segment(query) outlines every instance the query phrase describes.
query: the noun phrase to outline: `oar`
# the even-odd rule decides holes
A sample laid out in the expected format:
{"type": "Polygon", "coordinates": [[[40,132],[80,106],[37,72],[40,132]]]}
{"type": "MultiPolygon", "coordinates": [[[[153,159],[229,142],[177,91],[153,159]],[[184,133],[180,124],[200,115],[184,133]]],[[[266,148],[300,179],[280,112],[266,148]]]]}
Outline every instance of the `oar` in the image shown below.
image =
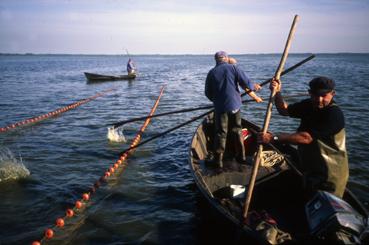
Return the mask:
{"type": "Polygon", "coordinates": [[[131,58],[129,53],[127,49],[125,49],[127,54],[130,60],[130,58],[131,58]]]}
{"type": "MultiPolygon", "coordinates": [[[[121,155],[130,151],[131,150],[136,148],[151,141],[155,139],[171,132],[175,130],[191,123],[209,114],[215,110],[211,110],[202,114],[187,121],[169,129],[150,138],[146,140],[145,140],[138,144],[134,146],[132,146],[122,151],[120,154],[121,155]]],[[[298,94],[289,96],[284,96],[285,99],[296,97],[306,96],[309,94],[305,93],[300,93],[302,94],[298,94]]],[[[243,101],[243,103],[248,102],[252,102],[255,100],[251,99],[253,100],[247,100],[243,101]]],[[[147,118],[151,118],[155,116],[149,116],[151,117],[145,117],[147,118]]],[[[210,106],[213,107],[213,106],[214,105],[210,106]]]]}
{"type": "MultiPolygon", "coordinates": [[[[167,112],[150,116],[139,117],[126,120],[122,121],[112,124],[108,124],[108,126],[118,127],[123,125],[127,123],[143,120],[148,119],[146,118],[151,118],[164,116],[174,114],[189,112],[193,111],[209,109],[214,107],[214,105],[207,105],[205,106],[193,108],[187,108],[179,110],[167,112]]],[[[247,103],[255,101],[252,99],[248,100],[245,100],[241,102],[243,103],[247,103]]]]}
{"type": "Polygon", "coordinates": [[[214,111],[212,110],[211,110],[189,120],[174,127],[167,130],[152,137],[146,140],[145,140],[138,144],[130,147],[122,151],[120,154],[121,155],[130,151],[130,150],[134,149],[151,141],[166,134],[193,122],[203,117],[212,112],[214,111]]]}
{"type": "MultiPolygon", "coordinates": [[[[152,118],[164,116],[173,114],[177,114],[182,113],[194,111],[201,110],[209,109],[214,107],[214,105],[208,105],[206,106],[199,107],[193,108],[187,108],[179,110],[162,113],[150,116],[145,116],[141,117],[133,118],[115,123],[111,124],[107,124],[107,126],[112,126],[115,128],[119,127],[125,124],[138,121],[145,120],[148,118],[152,118]]],[[[305,93],[301,93],[299,94],[292,95],[286,96],[284,96],[285,99],[297,97],[306,96],[309,94],[305,93]]],[[[249,99],[248,100],[244,100],[243,99],[242,104],[250,103],[251,102],[255,102],[255,100],[253,99],[249,99]]]]}
{"type": "MultiPolygon", "coordinates": [[[[108,126],[118,127],[124,125],[124,124],[142,120],[145,120],[146,118],[155,117],[159,117],[174,114],[187,112],[194,111],[198,110],[209,109],[213,107],[213,105],[205,106],[193,108],[187,108],[175,111],[168,112],[159,114],[153,115],[149,117],[147,116],[134,118],[117,122],[112,124],[108,124],[108,126]]],[[[281,75],[282,76],[292,71],[315,57],[314,53],[312,55],[296,64],[291,67],[290,67],[282,72],[281,75]]],[[[263,86],[267,84],[271,81],[271,79],[267,79],[259,85],[263,86]]],[[[241,103],[246,103],[254,100],[246,100],[241,103]]],[[[244,96],[249,93],[245,92],[240,96],[244,96]]]]}
{"type": "MultiPolygon", "coordinates": [[[[243,221],[246,221],[252,195],[255,182],[259,166],[263,149],[263,145],[259,143],[257,153],[252,170],[252,175],[249,182],[248,190],[247,195],[245,201],[243,213],[243,221]]],[[[284,65],[287,58],[293,35],[294,35],[296,24],[300,16],[295,15],[289,34],[281,60],[275,74],[275,78],[278,79],[280,78],[284,65]]],[[[276,92],[274,88],[270,94],[269,100],[268,104],[265,118],[262,132],[265,133],[267,132],[271,116],[272,109],[274,98],[276,92]]]]}
{"type": "Polygon", "coordinates": [[[189,112],[199,110],[209,109],[213,107],[213,105],[208,105],[210,106],[205,106],[193,108],[189,108],[173,111],[157,114],[150,116],[145,116],[141,117],[133,118],[126,120],[121,121],[113,124],[108,124],[108,126],[112,126],[115,128],[123,125],[129,123],[137,121],[144,120],[148,118],[151,118],[164,116],[173,114],[189,112]]]}
{"type": "MultiPolygon", "coordinates": [[[[314,58],[315,56],[313,53],[312,55],[308,57],[296,64],[291,67],[290,67],[282,72],[281,72],[280,76],[282,76],[286,74],[300,66],[310,60],[314,58]]],[[[272,79],[269,79],[265,81],[260,84],[260,86],[263,86],[268,83],[271,82],[272,79]]]]}

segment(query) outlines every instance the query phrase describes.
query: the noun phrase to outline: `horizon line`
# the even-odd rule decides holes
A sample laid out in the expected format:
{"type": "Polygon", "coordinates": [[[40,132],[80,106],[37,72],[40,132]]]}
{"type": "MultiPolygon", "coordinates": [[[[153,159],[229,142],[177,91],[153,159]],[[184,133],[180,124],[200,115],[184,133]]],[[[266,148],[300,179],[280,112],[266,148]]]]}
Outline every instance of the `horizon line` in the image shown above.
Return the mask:
{"type": "MultiPolygon", "coordinates": [[[[13,55],[25,56],[30,55],[67,55],[74,56],[72,55],[89,56],[142,56],[146,56],[150,55],[163,56],[196,56],[211,55],[215,55],[213,54],[207,53],[201,54],[179,53],[175,54],[157,53],[135,54],[129,54],[131,55],[123,54],[101,54],[97,53],[95,54],[73,53],[34,53],[30,52],[22,53],[4,53],[0,52],[0,56],[13,55]]],[[[369,54],[369,52],[320,52],[316,53],[310,52],[292,52],[294,53],[290,53],[290,55],[312,54],[369,54]]],[[[241,53],[235,54],[229,53],[231,57],[231,55],[278,55],[282,54],[282,52],[280,53],[241,53]]]]}

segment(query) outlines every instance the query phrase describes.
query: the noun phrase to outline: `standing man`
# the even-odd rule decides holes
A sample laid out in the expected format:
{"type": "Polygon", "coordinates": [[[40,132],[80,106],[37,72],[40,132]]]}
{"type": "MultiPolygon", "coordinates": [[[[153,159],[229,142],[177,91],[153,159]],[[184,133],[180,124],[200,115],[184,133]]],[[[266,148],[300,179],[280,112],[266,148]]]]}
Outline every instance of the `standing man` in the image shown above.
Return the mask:
{"type": "Polygon", "coordinates": [[[245,150],[243,144],[242,130],[240,108],[242,104],[239,87],[240,85],[245,91],[248,89],[257,91],[261,88],[259,84],[253,83],[250,80],[242,70],[236,66],[228,63],[228,57],[227,53],[223,51],[219,51],[215,55],[216,66],[210,70],[207,76],[205,86],[205,94],[209,100],[213,102],[215,113],[214,112],[215,124],[214,157],[214,164],[218,167],[223,168],[223,155],[225,150],[228,130],[230,130],[232,137],[232,141],[234,141],[236,146],[236,159],[241,163],[246,163],[245,150]]]}
{"type": "Polygon", "coordinates": [[[130,57],[127,63],[127,69],[128,75],[134,75],[136,71],[135,72],[136,68],[134,63],[131,59],[130,57]]]}
{"type": "Polygon", "coordinates": [[[270,88],[276,90],[275,101],[276,108],[281,115],[302,119],[296,133],[289,134],[285,133],[274,135],[268,133],[264,134],[260,133],[257,138],[260,143],[267,143],[277,141],[289,143],[298,145],[298,150],[302,165],[301,167],[304,174],[304,185],[308,194],[313,194],[318,190],[322,190],[327,191],[339,197],[343,196],[349,175],[348,159],[345,142],[345,123],[343,113],[333,99],[335,95],[335,85],[334,81],[326,77],[316,77],[309,82],[309,90],[310,98],[294,104],[288,105],[283,99],[281,92],[281,82],[276,80],[272,81],[270,88]]]}

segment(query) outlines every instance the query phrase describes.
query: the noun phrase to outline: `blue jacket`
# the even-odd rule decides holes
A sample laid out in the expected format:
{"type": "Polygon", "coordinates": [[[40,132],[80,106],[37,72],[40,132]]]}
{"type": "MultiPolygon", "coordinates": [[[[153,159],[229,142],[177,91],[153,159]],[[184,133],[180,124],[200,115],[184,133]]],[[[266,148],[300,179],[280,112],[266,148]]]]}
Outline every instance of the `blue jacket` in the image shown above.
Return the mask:
{"type": "Polygon", "coordinates": [[[131,73],[131,71],[136,69],[134,64],[132,60],[130,59],[129,58],[127,65],[127,72],[130,73],[131,73]]]}
{"type": "Polygon", "coordinates": [[[206,79],[205,88],[205,94],[209,100],[213,102],[215,110],[218,113],[230,112],[236,110],[240,109],[241,105],[242,105],[239,87],[240,86],[244,89],[248,88],[252,90],[254,87],[254,85],[247,76],[241,69],[234,65],[229,64],[224,62],[221,62],[211,69],[208,74],[206,79]]]}

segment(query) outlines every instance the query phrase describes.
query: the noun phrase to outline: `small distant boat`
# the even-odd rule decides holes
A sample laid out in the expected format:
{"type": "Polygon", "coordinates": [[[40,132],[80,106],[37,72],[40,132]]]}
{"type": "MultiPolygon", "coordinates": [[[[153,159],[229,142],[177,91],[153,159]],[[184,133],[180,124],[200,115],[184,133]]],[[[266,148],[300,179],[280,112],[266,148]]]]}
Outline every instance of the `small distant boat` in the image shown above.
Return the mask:
{"type": "Polygon", "coordinates": [[[113,75],[104,75],[100,74],[90,73],[85,72],[84,74],[89,82],[109,81],[120,80],[131,80],[136,78],[136,73],[125,75],[111,76],[113,75]]]}

